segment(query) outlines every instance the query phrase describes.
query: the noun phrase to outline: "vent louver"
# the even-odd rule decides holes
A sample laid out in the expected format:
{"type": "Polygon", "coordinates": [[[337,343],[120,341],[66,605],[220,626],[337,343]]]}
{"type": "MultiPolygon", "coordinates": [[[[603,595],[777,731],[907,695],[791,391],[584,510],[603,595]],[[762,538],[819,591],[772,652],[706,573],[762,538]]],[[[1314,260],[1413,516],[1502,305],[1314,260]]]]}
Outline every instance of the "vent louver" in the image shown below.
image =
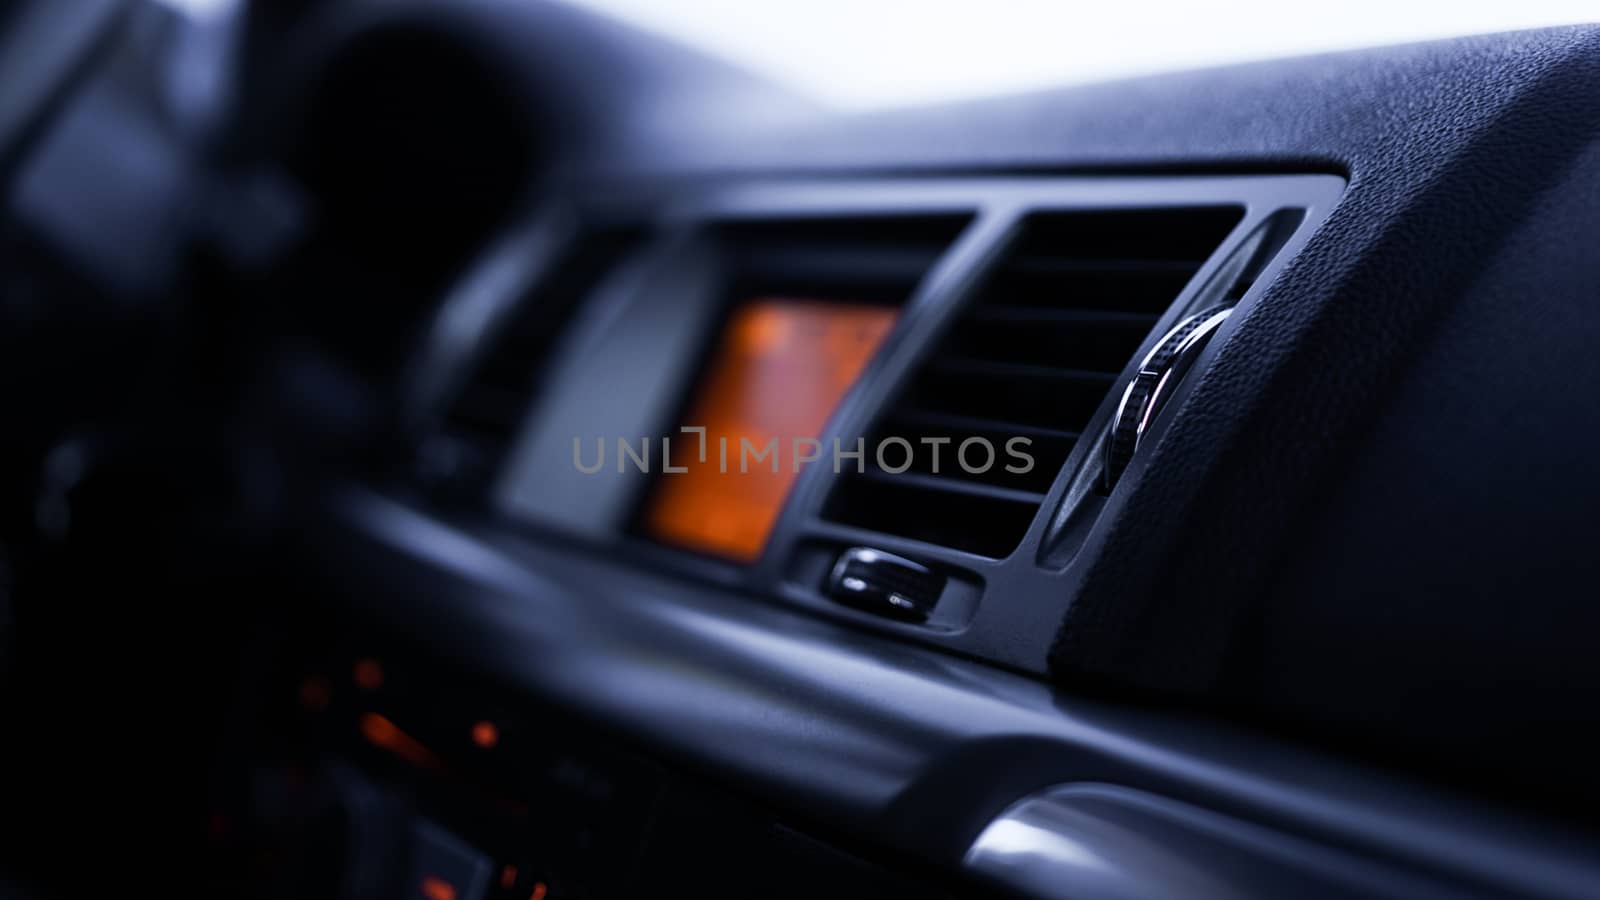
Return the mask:
{"type": "Polygon", "coordinates": [[[554,341],[579,304],[632,252],[641,245],[643,234],[630,228],[592,232],[575,243],[558,261],[532,295],[521,300],[516,311],[503,326],[447,409],[440,431],[431,445],[446,460],[433,462],[441,480],[462,491],[484,488],[505,456],[532,399],[540,369],[554,341]]]}
{"type": "MultiPolygon", "coordinates": [[[[990,557],[1004,557],[1016,548],[1072,448],[1141,343],[1243,214],[1237,207],[1207,207],[1132,211],[1047,213],[1030,216],[1002,258],[980,283],[965,310],[898,399],[879,415],[867,447],[896,436],[914,446],[911,469],[897,474],[878,469],[869,450],[866,473],[849,473],[838,482],[823,512],[829,520],[990,557]],[[996,450],[993,465],[981,474],[961,465],[956,452],[970,438],[982,438],[996,450]],[[1033,457],[1029,472],[1009,472],[1005,466],[1024,467],[1023,460],[1006,453],[1007,441],[1026,439],[1013,447],[1033,457]]],[[[973,443],[967,458],[977,470],[989,459],[983,444],[973,443]]],[[[895,467],[905,454],[889,450],[884,461],[895,467]]]]}

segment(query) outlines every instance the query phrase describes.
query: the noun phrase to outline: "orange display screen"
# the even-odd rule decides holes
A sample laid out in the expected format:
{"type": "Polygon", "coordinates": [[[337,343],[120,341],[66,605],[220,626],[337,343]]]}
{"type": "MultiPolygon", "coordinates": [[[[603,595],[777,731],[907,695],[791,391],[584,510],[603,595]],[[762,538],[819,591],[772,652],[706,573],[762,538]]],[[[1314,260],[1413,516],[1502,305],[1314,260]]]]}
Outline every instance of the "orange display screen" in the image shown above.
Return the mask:
{"type": "Polygon", "coordinates": [[[806,465],[832,465],[832,447],[822,448],[815,441],[844,395],[883,340],[898,315],[894,308],[804,299],[760,298],[740,305],[725,328],[686,415],[683,427],[705,431],[679,431],[670,444],[671,469],[664,470],[643,513],[643,530],[653,538],[685,548],[739,561],[753,561],[763,548],[792,484],[806,465]]]}

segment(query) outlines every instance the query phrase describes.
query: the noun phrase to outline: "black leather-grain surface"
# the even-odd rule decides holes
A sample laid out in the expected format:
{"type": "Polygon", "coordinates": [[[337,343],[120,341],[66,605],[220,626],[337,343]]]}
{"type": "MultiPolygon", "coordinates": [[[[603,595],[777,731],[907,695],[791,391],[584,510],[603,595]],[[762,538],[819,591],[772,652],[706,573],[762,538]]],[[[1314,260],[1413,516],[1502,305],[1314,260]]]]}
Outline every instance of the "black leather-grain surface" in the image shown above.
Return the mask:
{"type": "Polygon", "coordinates": [[[1297,526],[1294,543],[1230,662],[1225,694],[1253,713],[1327,737],[1356,740],[1375,753],[1410,752],[1434,771],[1477,784],[1541,787],[1576,812],[1590,817],[1600,794],[1592,771],[1600,750],[1595,714],[1600,688],[1600,269],[1600,141],[1594,141],[1556,184],[1535,197],[1522,223],[1482,264],[1478,278],[1451,300],[1445,317],[1376,411],[1377,425],[1341,459],[1342,475],[1297,526]]]}
{"type": "Polygon", "coordinates": [[[1600,121],[1600,46],[1593,37],[1572,41],[1528,35],[1499,46],[1473,43],[1436,45],[1405,80],[1361,79],[1346,109],[1330,118],[1345,125],[1339,156],[1352,181],[1339,209],[1263,299],[1198,386],[1134,491],[1064,628],[1054,657],[1058,670],[1167,692],[1204,693],[1216,687],[1230,639],[1247,611],[1266,599],[1268,582],[1283,555],[1300,547],[1317,503],[1333,492],[1355,444],[1432,328],[1588,140],[1600,121]]]}

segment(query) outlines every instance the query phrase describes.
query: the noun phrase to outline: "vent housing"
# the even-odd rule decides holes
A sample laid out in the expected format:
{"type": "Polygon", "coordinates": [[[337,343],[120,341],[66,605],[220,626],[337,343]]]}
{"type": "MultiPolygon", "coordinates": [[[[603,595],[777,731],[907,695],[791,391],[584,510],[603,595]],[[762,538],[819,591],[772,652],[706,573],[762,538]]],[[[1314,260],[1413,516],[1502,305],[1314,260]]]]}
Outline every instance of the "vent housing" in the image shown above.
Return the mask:
{"type": "MultiPolygon", "coordinates": [[[[1024,536],[1062,465],[1114,384],[1159,320],[1244,214],[1237,206],[1137,210],[1036,213],[1025,219],[1016,238],[975,290],[957,321],[870,430],[866,472],[845,474],[836,485],[824,509],[825,519],[997,559],[1009,555],[1024,536]],[[879,469],[872,449],[897,436],[913,445],[911,468],[898,474],[879,469]],[[995,449],[993,464],[981,473],[962,466],[957,454],[962,443],[979,437],[995,449]],[[1024,460],[1007,452],[1008,444],[1033,459],[1027,472],[1011,472],[1005,467],[1027,468],[1024,460]]],[[[989,459],[983,444],[973,443],[966,458],[977,470],[989,459]]],[[[906,454],[899,448],[884,450],[885,462],[898,467],[906,454]]]]}

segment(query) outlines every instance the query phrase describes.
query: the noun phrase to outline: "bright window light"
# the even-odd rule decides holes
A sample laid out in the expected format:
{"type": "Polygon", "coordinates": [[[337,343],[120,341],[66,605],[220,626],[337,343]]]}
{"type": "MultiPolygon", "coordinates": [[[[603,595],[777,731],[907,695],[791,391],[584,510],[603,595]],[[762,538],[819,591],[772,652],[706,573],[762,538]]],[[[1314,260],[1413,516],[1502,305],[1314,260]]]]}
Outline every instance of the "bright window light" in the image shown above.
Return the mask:
{"type": "Polygon", "coordinates": [[[1590,21],[1600,17],[1596,0],[1463,0],[1421,3],[1398,0],[1344,0],[1335,4],[1271,0],[1100,0],[1080,3],[1073,0],[775,0],[577,0],[580,4],[674,38],[757,72],[831,106],[854,109],[934,102],[1155,72],[1437,38],[1590,21]]]}
{"type": "MultiPolygon", "coordinates": [[[[1457,36],[1600,20],[1596,0],[1452,0],[1446,3],[1397,0],[1342,0],[1336,4],[1280,0],[964,0],[570,0],[574,3],[671,37],[753,71],[824,104],[846,110],[937,102],[1149,73],[1457,36]]],[[[193,14],[213,13],[239,0],[161,0],[193,14]]]]}

